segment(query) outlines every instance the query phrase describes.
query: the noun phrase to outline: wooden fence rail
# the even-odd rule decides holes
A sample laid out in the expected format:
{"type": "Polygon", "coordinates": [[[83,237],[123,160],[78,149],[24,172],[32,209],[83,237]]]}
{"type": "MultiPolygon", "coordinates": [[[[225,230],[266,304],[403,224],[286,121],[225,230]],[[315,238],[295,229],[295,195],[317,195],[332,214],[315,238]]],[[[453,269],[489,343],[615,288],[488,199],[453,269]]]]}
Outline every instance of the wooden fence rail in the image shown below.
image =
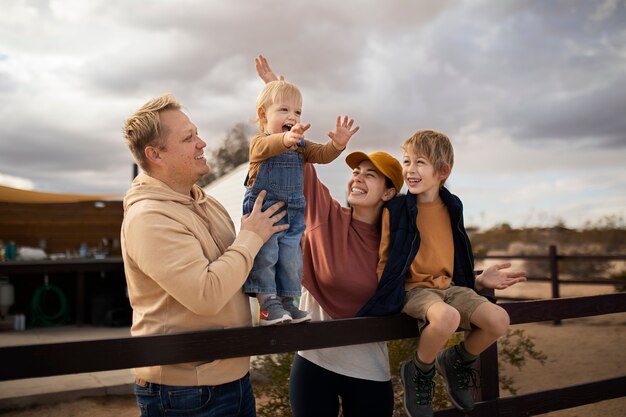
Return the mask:
{"type": "Polygon", "coordinates": [[[551,298],[560,298],[560,285],[565,284],[608,285],[618,286],[626,285],[626,281],[621,281],[614,279],[603,278],[566,280],[561,279],[559,273],[559,261],[574,261],[578,260],[589,261],[626,261],[626,255],[567,255],[559,254],[556,245],[550,245],[549,250],[547,255],[476,255],[475,260],[488,259],[517,259],[539,261],[547,261],[549,266],[549,277],[529,277],[529,282],[538,281],[547,281],[551,283],[551,298]]]}
{"type": "MultiPolygon", "coordinates": [[[[0,262],[0,276],[8,276],[15,283],[28,279],[39,279],[49,275],[51,279],[56,275],[73,274],[76,281],[75,293],[77,298],[73,301],[76,325],[82,325],[88,322],[88,301],[86,291],[88,280],[99,272],[101,277],[107,274],[118,277],[123,280],[123,262],[120,256],[101,259],[84,258],[57,260],[23,261],[10,261],[0,262]]],[[[549,247],[548,255],[475,255],[476,260],[489,259],[516,259],[548,262],[550,273],[547,277],[528,277],[529,282],[551,282],[552,298],[560,298],[560,285],[578,284],[615,286],[626,285],[626,281],[605,278],[566,280],[561,279],[559,275],[559,263],[576,260],[593,261],[626,261],[626,255],[564,255],[559,254],[555,245],[549,247]]],[[[507,297],[504,293],[501,298],[506,299],[507,297]]]]}
{"type": "MultiPolygon", "coordinates": [[[[417,325],[411,317],[400,315],[376,318],[360,318],[308,323],[292,326],[248,327],[164,335],[6,347],[0,348],[0,380],[7,380],[119,369],[194,361],[205,361],[233,357],[276,353],[413,337],[417,336],[417,325]]],[[[497,349],[495,345],[481,355],[480,364],[482,383],[480,399],[470,416],[529,416],[619,397],[626,397],[626,376],[541,392],[501,398],[499,395],[497,349]]],[[[508,312],[513,325],[626,312],[626,292],[596,296],[527,301],[501,304],[508,312]]],[[[435,416],[461,416],[457,410],[439,410],[435,416]]]]}

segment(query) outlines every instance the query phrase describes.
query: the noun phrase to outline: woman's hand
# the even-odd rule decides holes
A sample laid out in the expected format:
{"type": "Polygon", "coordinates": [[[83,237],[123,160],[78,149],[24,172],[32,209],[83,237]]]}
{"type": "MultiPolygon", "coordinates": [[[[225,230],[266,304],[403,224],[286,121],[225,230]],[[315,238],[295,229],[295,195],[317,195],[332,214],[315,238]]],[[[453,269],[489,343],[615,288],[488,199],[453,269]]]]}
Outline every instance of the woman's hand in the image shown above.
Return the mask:
{"type": "Polygon", "coordinates": [[[353,119],[349,119],[348,116],[345,116],[342,123],[341,116],[338,116],[336,122],[336,126],[334,131],[329,131],[327,134],[331,139],[334,143],[338,149],[344,149],[353,135],[359,130],[359,126],[352,128],[354,121],[353,119]]]}
{"type": "Polygon", "coordinates": [[[493,265],[484,270],[476,279],[475,284],[476,292],[486,288],[496,289],[500,290],[505,289],[520,282],[526,281],[526,271],[507,272],[502,270],[511,267],[511,262],[505,262],[505,263],[493,265]]]}
{"type": "Polygon", "coordinates": [[[259,55],[255,60],[256,69],[259,76],[266,84],[270,82],[280,80],[280,81],[284,80],[284,76],[281,75],[277,76],[271,69],[266,59],[263,55],[259,55]]]}

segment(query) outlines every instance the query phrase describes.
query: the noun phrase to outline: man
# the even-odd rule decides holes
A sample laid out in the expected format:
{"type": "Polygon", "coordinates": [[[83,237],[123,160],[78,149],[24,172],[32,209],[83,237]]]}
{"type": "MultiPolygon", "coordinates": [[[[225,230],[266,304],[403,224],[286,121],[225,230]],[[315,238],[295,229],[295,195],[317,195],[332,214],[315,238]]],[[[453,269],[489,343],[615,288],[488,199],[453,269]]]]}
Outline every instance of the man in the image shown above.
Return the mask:
{"type": "MultiPolygon", "coordinates": [[[[252,266],[255,255],[272,234],[287,229],[288,225],[274,226],[285,215],[284,210],[277,213],[283,203],[275,204],[262,213],[262,197],[249,216],[243,216],[239,236],[235,236],[234,224],[224,208],[194,183],[209,171],[204,154],[205,143],[198,135],[197,128],[183,112],[174,96],[166,94],[149,101],[127,120],[124,127],[126,141],[137,163],[144,172],[136,177],[124,200],[124,219],[121,232],[121,244],[130,301],[133,308],[132,335],[151,335],[252,325],[249,301],[240,289],[252,266]]],[[[255,403],[249,379],[249,357],[204,362],[145,367],[132,370],[136,377],[135,392],[142,416],[161,416],[185,411],[191,416],[255,416],[255,403]]]]}

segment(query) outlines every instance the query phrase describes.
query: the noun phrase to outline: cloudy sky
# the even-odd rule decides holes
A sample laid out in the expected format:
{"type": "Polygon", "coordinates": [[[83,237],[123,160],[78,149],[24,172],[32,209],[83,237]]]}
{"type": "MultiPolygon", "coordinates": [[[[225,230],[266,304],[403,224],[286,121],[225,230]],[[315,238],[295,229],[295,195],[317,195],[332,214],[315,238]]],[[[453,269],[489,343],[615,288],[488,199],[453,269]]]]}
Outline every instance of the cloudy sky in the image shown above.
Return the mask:
{"type": "MultiPolygon", "coordinates": [[[[455,146],[456,161],[448,187],[465,201],[466,223],[487,228],[505,221],[514,226],[551,226],[561,221],[573,228],[608,217],[623,219],[626,209],[626,8],[625,0],[511,1],[280,1],[247,1],[13,0],[2,5],[0,31],[0,184],[51,192],[92,193],[124,193],[131,181],[133,161],[120,133],[124,119],[149,98],[172,91],[188,110],[210,148],[220,143],[231,126],[254,119],[254,103],[261,86],[254,69],[254,57],[263,52],[275,70],[299,86],[303,94],[303,121],[312,123],[309,139],[323,141],[337,114],[350,114],[362,128],[347,150],[385,150],[400,158],[400,143],[418,129],[431,128],[449,134],[455,146]]],[[[342,196],[348,172],[342,158],[319,170],[338,198],[342,196]]]]}

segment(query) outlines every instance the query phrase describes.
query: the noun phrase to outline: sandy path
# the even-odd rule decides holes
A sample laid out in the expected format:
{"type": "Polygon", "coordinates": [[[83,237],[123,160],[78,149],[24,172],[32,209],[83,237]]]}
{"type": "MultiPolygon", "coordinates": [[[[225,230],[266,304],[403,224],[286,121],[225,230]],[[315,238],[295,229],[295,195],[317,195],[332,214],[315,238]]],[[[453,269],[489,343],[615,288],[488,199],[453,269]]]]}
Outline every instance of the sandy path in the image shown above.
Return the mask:
{"type": "MultiPolygon", "coordinates": [[[[567,320],[562,321],[562,325],[556,326],[549,322],[518,325],[513,327],[525,329],[527,335],[532,337],[536,348],[549,356],[544,366],[532,359],[520,370],[506,366],[501,370],[505,375],[513,377],[520,394],[558,388],[598,380],[626,375],[626,313],[567,320]]],[[[626,397],[566,410],[543,414],[552,417],[591,417],[595,416],[610,417],[626,417],[626,397]]]]}

